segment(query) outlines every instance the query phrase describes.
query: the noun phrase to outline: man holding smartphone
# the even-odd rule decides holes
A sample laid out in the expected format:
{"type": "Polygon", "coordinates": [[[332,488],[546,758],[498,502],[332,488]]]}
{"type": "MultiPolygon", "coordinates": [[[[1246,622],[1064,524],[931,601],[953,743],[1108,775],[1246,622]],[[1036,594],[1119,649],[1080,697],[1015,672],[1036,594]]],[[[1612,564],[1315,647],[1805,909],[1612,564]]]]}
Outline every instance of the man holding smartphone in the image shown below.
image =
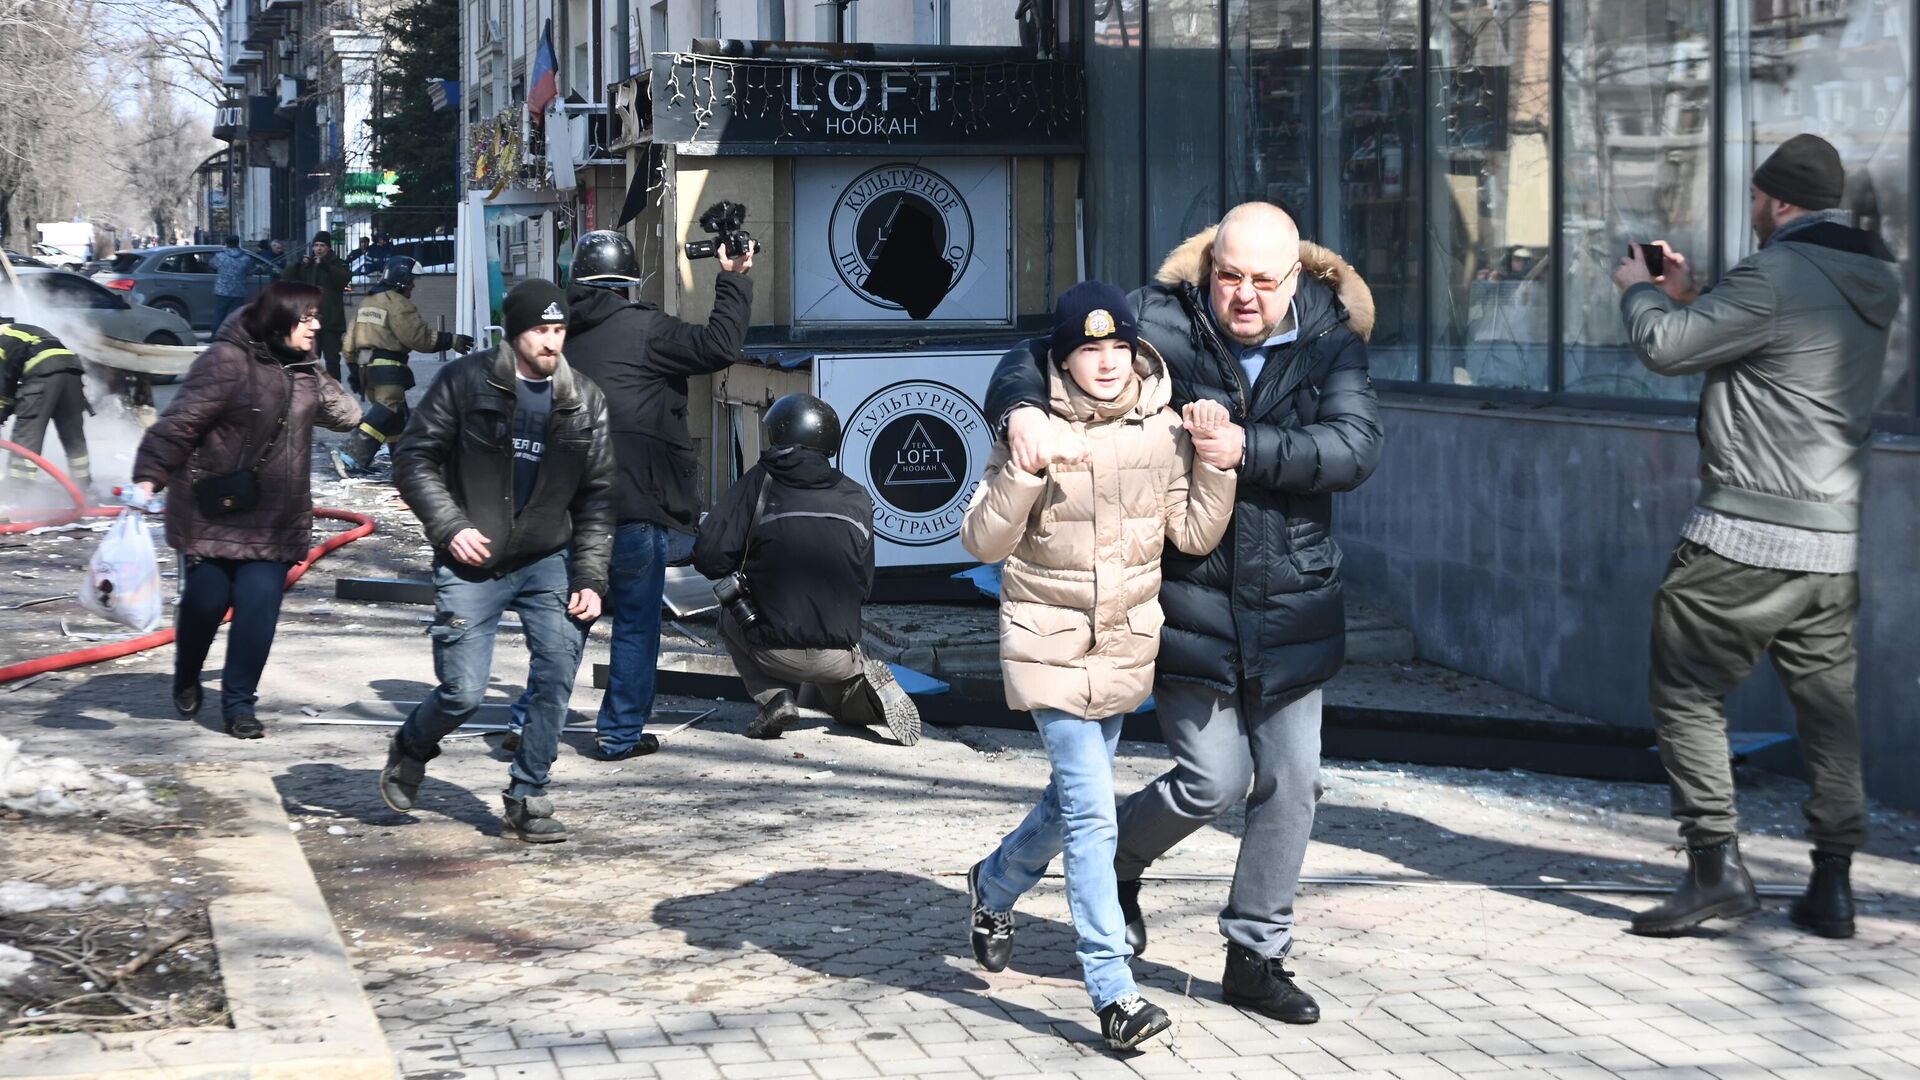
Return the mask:
{"type": "Polygon", "coordinates": [[[1733,267],[1709,292],[1695,286],[1687,258],[1661,244],[1661,274],[1634,244],[1614,273],[1629,339],[1642,362],[1658,375],[1706,374],[1700,409],[1701,490],[1655,600],[1650,700],[1689,863],[1689,874],[1667,900],[1633,919],[1635,933],[1668,936],[1715,917],[1739,917],[1759,910],[1757,894],[1739,855],[1724,699],[1767,654],[1796,710],[1812,791],[1805,805],[1814,868],[1807,892],[1789,911],[1794,923],[1826,937],[1853,936],[1850,855],[1865,839],[1866,822],[1855,701],[1858,533],[1873,414],[1901,284],[1892,255],[1878,236],[1855,228],[1842,203],[1844,172],[1837,150],[1816,135],[1800,134],[1785,142],[1753,176],[1751,214],[1760,249],[1733,267]]]}

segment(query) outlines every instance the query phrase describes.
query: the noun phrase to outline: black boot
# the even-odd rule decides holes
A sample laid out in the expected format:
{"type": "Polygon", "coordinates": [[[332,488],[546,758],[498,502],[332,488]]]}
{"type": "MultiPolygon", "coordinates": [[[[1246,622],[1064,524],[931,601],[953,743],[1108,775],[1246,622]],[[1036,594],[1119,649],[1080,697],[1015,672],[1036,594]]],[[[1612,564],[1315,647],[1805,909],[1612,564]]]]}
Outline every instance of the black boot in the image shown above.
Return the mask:
{"type": "Polygon", "coordinates": [[[1828,938],[1852,938],[1855,932],[1854,907],[1850,884],[1850,853],[1816,851],[1812,853],[1813,870],[1805,894],[1791,905],[1789,915],[1793,923],[1828,938]]]}
{"type": "Polygon", "coordinates": [[[1655,907],[1634,917],[1631,928],[1633,933],[1648,936],[1667,936],[1681,933],[1711,918],[1734,918],[1749,915],[1759,910],[1759,900],[1752,880],[1741,860],[1736,837],[1710,846],[1686,848],[1690,870],[1671,895],[1655,907]]]}
{"type": "Polygon", "coordinates": [[[1118,901],[1125,923],[1125,938],[1135,957],[1142,956],[1147,945],[1147,935],[1139,900],[1141,880],[1117,880],[1118,901]]]}
{"type": "Polygon", "coordinates": [[[503,793],[506,823],[522,841],[530,843],[551,843],[564,841],[569,838],[566,827],[553,816],[553,802],[545,796],[536,796],[523,799],[503,793]]]}
{"type": "Polygon", "coordinates": [[[425,775],[425,762],[412,757],[403,750],[399,733],[395,732],[390,738],[389,751],[378,781],[379,790],[384,802],[394,811],[404,813],[412,809],[425,775]]]}
{"type": "Polygon", "coordinates": [[[749,723],[746,733],[747,737],[755,739],[779,739],[784,731],[798,721],[799,716],[791,694],[784,689],[774,691],[753,721],[749,723]]]}
{"type": "Polygon", "coordinates": [[[1284,969],[1282,957],[1265,958],[1240,945],[1230,943],[1222,982],[1224,1000],[1229,1004],[1250,1009],[1273,1019],[1292,1024],[1312,1024],[1320,1020],[1320,1010],[1316,1001],[1293,982],[1293,973],[1284,969]]]}

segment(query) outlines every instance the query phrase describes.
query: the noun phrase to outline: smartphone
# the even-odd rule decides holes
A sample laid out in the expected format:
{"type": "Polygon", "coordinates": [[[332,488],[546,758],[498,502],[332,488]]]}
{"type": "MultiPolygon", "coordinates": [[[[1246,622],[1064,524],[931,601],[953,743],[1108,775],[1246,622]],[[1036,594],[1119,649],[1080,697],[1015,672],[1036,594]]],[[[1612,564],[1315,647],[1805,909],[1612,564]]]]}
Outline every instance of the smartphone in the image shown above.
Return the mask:
{"type": "MultiPolygon", "coordinates": [[[[1654,243],[1646,242],[1638,245],[1641,255],[1651,277],[1658,279],[1664,275],[1664,248],[1654,243]]],[[[1633,254],[1630,244],[1629,255],[1633,254]]]]}

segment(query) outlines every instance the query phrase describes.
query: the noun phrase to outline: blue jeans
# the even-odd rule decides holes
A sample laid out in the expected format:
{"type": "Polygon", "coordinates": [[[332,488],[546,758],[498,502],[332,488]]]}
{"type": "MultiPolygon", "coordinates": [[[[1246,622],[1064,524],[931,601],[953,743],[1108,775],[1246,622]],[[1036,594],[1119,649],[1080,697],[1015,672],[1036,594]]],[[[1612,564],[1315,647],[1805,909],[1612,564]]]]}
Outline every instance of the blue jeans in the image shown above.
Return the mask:
{"type": "Polygon", "coordinates": [[[559,551],[497,578],[436,562],[433,575],[436,592],[436,618],[430,628],[438,686],[410,715],[398,733],[404,753],[425,762],[439,754],[439,741],[471,718],[480,705],[488,683],[498,622],[507,609],[520,614],[531,658],[530,685],[535,686],[520,747],[513,760],[507,794],[521,799],[543,794],[554,761],[588,627],[568,616],[569,579],[566,555],[559,551]]]}
{"type": "Polygon", "coordinates": [[[663,597],[671,531],[653,523],[623,523],[616,529],[610,569],[609,592],[604,608],[612,620],[608,685],[597,716],[597,740],[604,753],[619,753],[636,745],[649,718],[655,699],[661,635],[663,597]]]}
{"type": "Polygon", "coordinates": [[[228,296],[216,294],[214,298],[214,304],[212,322],[212,330],[216,335],[228,316],[233,312],[248,303],[248,298],[244,296],[228,296]]]}
{"type": "Polygon", "coordinates": [[[175,687],[197,684],[219,626],[230,606],[233,613],[223,672],[221,711],[224,720],[255,713],[257,690],[275,635],[290,563],[189,557],[181,582],[181,597],[176,613],[176,648],[175,687]]]}
{"type": "Polygon", "coordinates": [[[1123,718],[1116,716],[1093,722],[1053,709],[1038,709],[1032,713],[1052,763],[1052,777],[1039,802],[983,863],[979,877],[980,900],[992,911],[1010,911],[1018,898],[1039,881],[1055,855],[1064,852],[1067,898],[1078,937],[1076,951],[1096,1011],[1137,989],[1128,963],[1133,954],[1126,942],[1113,865],[1117,843],[1113,760],[1123,718]]]}

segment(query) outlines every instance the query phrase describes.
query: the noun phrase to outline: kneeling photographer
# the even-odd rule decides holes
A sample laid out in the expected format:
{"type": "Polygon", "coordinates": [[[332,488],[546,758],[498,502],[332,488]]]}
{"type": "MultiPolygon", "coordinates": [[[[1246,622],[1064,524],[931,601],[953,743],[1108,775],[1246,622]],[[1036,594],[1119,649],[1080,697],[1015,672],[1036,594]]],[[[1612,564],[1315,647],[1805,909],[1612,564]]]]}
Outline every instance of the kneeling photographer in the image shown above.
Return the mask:
{"type": "Polygon", "coordinates": [[[688,378],[722,371],[739,358],[751,314],[754,241],[738,227],[746,211],[737,204],[720,204],[731,213],[728,230],[710,252],[718,264],[714,305],[705,325],[687,322],[625,294],[643,280],[633,247],[624,233],[604,229],[587,233],[577,242],[568,294],[570,328],[565,350],[569,364],[604,390],[618,471],[615,493],[617,523],[606,607],[613,617],[609,682],[597,719],[597,747],[602,760],[619,760],[657,751],[658,738],[644,730],[654,703],[664,578],[672,537],[690,538],[702,509],[696,486],[698,463],[688,424],[688,378]]]}
{"type": "Polygon", "coordinates": [[[830,405],[808,394],[791,394],[777,400],[764,414],[767,448],[702,524],[694,553],[695,569],[716,582],[715,593],[722,603],[719,629],[740,675],[761,711],[747,731],[751,738],[775,739],[798,718],[795,699],[800,683],[817,686],[829,715],[853,726],[885,723],[900,744],[913,745],[921,732],[917,709],[883,662],[866,657],[861,647],[861,610],[875,577],[870,493],[830,464],[840,440],[840,424],[830,405]]]}

